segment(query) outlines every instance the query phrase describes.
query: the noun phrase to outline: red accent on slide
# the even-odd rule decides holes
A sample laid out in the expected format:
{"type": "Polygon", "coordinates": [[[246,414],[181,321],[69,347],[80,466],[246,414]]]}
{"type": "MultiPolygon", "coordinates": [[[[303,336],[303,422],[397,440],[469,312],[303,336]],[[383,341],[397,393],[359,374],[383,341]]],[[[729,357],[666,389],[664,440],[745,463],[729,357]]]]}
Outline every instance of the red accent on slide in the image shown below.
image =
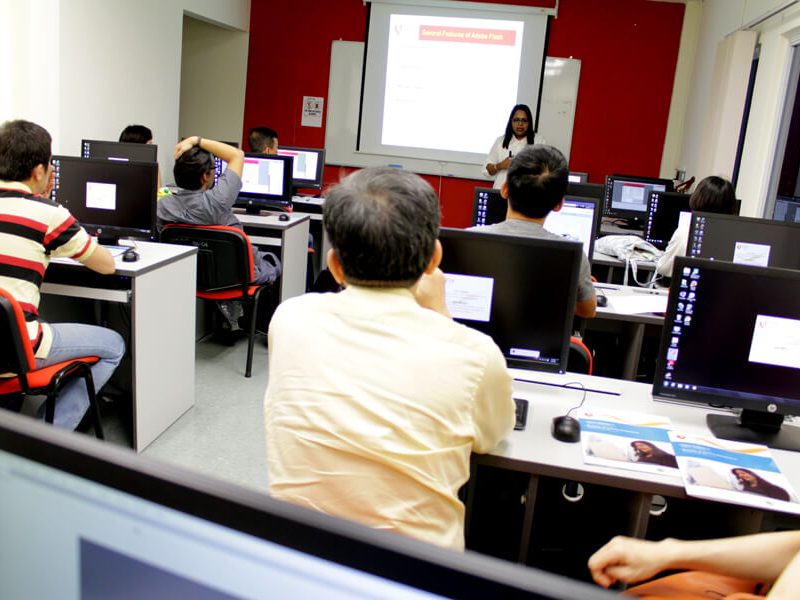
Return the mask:
{"type": "Polygon", "coordinates": [[[480,29],[456,27],[446,27],[434,25],[421,25],[419,29],[419,39],[427,41],[457,42],[462,43],[479,44],[502,45],[513,46],[516,42],[516,32],[512,30],[480,29]]]}

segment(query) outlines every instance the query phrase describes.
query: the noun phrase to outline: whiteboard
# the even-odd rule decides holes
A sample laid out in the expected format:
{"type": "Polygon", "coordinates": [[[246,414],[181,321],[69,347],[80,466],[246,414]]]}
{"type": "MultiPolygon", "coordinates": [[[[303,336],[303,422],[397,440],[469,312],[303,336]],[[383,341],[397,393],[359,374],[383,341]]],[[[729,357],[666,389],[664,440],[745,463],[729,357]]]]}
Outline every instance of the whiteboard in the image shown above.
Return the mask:
{"type": "MultiPolygon", "coordinates": [[[[417,173],[478,179],[484,179],[479,165],[356,152],[364,42],[336,41],[332,42],[325,141],[326,164],[351,167],[388,166],[401,167],[417,173]]],[[[548,143],[560,149],[568,159],[570,152],[581,64],[580,60],[547,57],[546,61],[538,130],[548,143]]],[[[491,140],[487,145],[487,154],[491,145],[491,140]]]]}

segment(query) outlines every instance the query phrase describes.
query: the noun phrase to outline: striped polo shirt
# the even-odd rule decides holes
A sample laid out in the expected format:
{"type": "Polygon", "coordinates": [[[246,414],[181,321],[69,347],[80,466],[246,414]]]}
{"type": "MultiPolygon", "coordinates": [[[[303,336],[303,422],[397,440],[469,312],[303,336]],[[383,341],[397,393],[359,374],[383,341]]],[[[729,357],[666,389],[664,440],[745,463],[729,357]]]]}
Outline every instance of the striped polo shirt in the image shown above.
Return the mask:
{"type": "Polygon", "coordinates": [[[87,233],[66,209],[45,198],[33,195],[27,186],[19,182],[0,181],[0,286],[12,294],[19,302],[25,314],[29,336],[34,345],[36,358],[45,358],[50,350],[53,335],[48,325],[39,319],[40,286],[51,257],[71,257],[82,262],[88,259],[97,247],[97,241],[87,233]]]}

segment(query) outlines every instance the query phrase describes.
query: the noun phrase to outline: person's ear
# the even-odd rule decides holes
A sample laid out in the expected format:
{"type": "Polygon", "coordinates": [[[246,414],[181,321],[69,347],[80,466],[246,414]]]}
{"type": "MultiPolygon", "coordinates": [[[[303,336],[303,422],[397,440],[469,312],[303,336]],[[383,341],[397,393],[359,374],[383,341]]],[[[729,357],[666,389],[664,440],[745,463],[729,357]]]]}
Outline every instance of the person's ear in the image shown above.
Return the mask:
{"type": "Polygon", "coordinates": [[[343,285],[345,284],[345,278],[343,268],[334,249],[330,248],[328,251],[326,258],[327,266],[335,280],[338,284],[343,285]]]}
{"type": "Polygon", "coordinates": [[[501,185],[500,192],[501,197],[502,197],[507,200],[508,198],[508,189],[507,182],[504,181],[501,185]]]}
{"type": "Polygon", "coordinates": [[[443,255],[443,249],[440,241],[437,239],[435,242],[433,253],[431,258],[424,272],[424,273],[429,275],[433,273],[439,266],[441,262],[443,255]]]}
{"type": "Polygon", "coordinates": [[[564,198],[562,198],[557,205],[553,207],[551,211],[553,212],[557,212],[561,210],[563,206],[564,202],[564,198]]]}
{"type": "Polygon", "coordinates": [[[31,172],[30,181],[33,185],[30,186],[33,193],[38,194],[43,193],[48,186],[49,174],[48,166],[40,163],[33,168],[31,172]]]}

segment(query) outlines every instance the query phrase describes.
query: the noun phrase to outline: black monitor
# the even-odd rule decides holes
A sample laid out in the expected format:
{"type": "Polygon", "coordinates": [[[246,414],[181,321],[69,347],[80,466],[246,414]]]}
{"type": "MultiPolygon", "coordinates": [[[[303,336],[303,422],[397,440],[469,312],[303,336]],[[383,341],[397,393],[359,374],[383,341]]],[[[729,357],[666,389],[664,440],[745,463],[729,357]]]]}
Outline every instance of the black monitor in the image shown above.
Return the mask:
{"type": "Polygon", "coordinates": [[[613,597],[609,591],[532,568],[474,553],[457,553],[392,533],[378,531],[274,499],[262,493],[151,460],[132,452],[0,410],[0,479],[4,496],[0,553],[3,558],[0,598],[201,598],[208,600],[239,598],[489,598],[596,599],[613,597]]]}
{"type": "Polygon", "coordinates": [[[157,162],[157,145],[153,144],[132,143],[82,139],[82,157],[87,158],[99,158],[120,161],[157,162]]]}
{"type": "Polygon", "coordinates": [[[242,177],[242,187],[237,200],[235,206],[246,208],[248,214],[257,214],[262,210],[269,210],[286,211],[292,208],[292,179],[293,159],[289,156],[283,156],[252,153],[245,153],[242,177]]]}
{"type": "Polygon", "coordinates": [[[446,297],[448,309],[455,320],[487,334],[495,341],[512,367],[558,372],[565,372],[577,292],[577,285],[582,247],[578,242],[540,239],[487,233],[479,231],[442,228],[440,235],[443,251],[441,267],[447,279],[446,297]]]}
{"type": "Polygon", "coordinates": [[[693,213],[687,247],[687,256],[727,261],[751,265],[800,269],[800,224],[764,219],[743,217],[739,216],[697,212],[693,213]]]}
{"type": "Polygon", "coordinates": [[[652,191],[649,198],[644,233],[644,239],[661,250],[665,249],[677,227],[681,218],[687,219],[691,218],[691,210],[689,206],[690,195],[674,192],[652,191]]]}
{"type": "Polygon", "coordinates": [[[673,191],[673,184],[672,180],[624,175],[608,175],[606,179],[604,195],[604,216],[620,219],[630,228],[643,229],[646,217],[649,198],[652,191],[673,191]]]}
{"type": "Polygon", "coordinates": [[[676,259],[653,386],[653,395],[658,398],[685,400],[744,409],[739,418],[728,415],[708,414],[708,426],[717,437],[765,444],[773,447],[800,450],[800,427],[780,427],[785,415],[800,415],[800,272],[786,269],[763,268],[718,261],[681,257],[676,259]]]}
{"type": "Polygon", "coordinates": [[[583,250],[590,262],[600,221],[601,209],[601,202],[595,198],[568,195],[564,197],[562,208],[558,211],[551,211],[547,216],[543,227],[548,231],[561,235],[567,239],[581,242],[583,250]]]}
{"type": "Polygon", "coordinates": [[[474,188],[473,205],[473,211],[472,226],[479,226],[489,225],[505,221],[507,213],[507,200],[503,198],[499,189],[480,187],[474,188]]]}
{"type": "Polygon", "coordinates": [[[568,182],[567,187],[566,194],[576,196],[596,198],[602,201],[604,197],[605,187],[603,184],[599,184],[584,182],[580,183],[572,182],[568,182]]]}
{"type": "MultiPolygon", "coordinates": [[[[227,167],[227,162],[216,156],[213,156],[214,164],[214,181],[213,185],[216,185],[219,179],[224,171],[227,167]]],[[[225,141],[221,143],[226,144],[235,148],[239,148],[239,144],[237,142],[225,141]]]]}
{"type": "Polygon", "coordinates": [[[778,196],[776,199],[772,217],[775,220],[796,223],[800,223],[800,197],[792,196],[778,196]]]}
{"type": "Polygon", "coordinates": [[[325,153],[324,149],[303,148],[299,147],[281,146],[277,152],[279,156],[289,156],[293,158],[293,168],[292,185],[295,191],[300,188],[321,189],[322,187],[325,158],[325,153]]]}
{"type": "Polygon", "coordinates": [[[54,169],[55,185],[50,198],[66,207],[75,218],[91,233],[98,236],[102,244],[117,244],[120,237],[137,237],[153,239],[156,231],[157,162],[121,162],[109,160],[62,156],[53,156],[52,161],[54,169]]]}
{"type": "Polygon", "coordinates": [[[568,174],[568,182],[573,183],[588,183],[588,173],[584,172],[578,172],[570,171],[568,174]]]}

